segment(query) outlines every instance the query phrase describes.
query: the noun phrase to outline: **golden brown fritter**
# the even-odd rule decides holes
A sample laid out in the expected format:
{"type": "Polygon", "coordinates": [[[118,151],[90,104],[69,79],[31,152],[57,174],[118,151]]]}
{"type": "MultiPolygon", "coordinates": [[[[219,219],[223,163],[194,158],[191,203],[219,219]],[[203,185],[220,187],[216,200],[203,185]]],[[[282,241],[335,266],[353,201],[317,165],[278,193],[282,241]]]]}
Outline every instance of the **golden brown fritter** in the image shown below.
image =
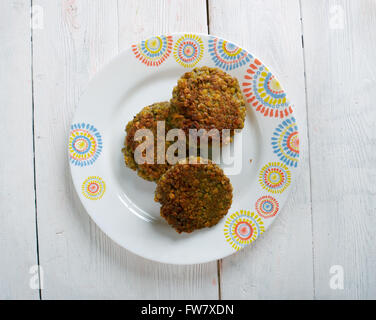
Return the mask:
{"type": "Polygon", "coordinates": [[[122,149],[126,166],[137,171],[138,175],[144,179],[151,181],[158,180],[161,175],[170,167],[168,164],[157,164],[157,121],[165,121],[169,113],[169,109],[170,105],[169,102],[159,102],[143,108],[126,126],[126,131],[127,135],[125,139],[124,148],[122,149]],[[138,129],[150,129],[154,136],[154,164],[137,164],[134,158],[134,153],[136,149],[143,141],[135,141],[134,137],[138,129]]]}
{"type": "Polygon", "coordinates": [[[188,159],[173,166],[158,180],[155,196],[155,201],[161,203],[161,216],[165,218],[170,225],[175,228],[177,232],[189,232],[206,227],[210,227],[218,223],[221,218],[227,214],[232,202],[232,186],[228,177],[225,176],[221,168],[209,160],[204,165],[198,156],[195,164],[188,163],[188,159]]]}
{"type": "Polygon", "coordinates": [[[230,129],[233,136],[235,129],[242,129],[244,126],[245,112],[246,114],[245,103],[239,85],[238,80],[218,68],[210,68],[205,66],[203,67],[194,69],[190,72],[185,73],[178,81],[177,85],[173,90],[173,96],[170,101],[171,105],[171,111],[168,119],[173,127],[183,129],[187,134],[189,129],[204,129],[208,131],[215,128],[221,131],[223,129],[230,129]]]}

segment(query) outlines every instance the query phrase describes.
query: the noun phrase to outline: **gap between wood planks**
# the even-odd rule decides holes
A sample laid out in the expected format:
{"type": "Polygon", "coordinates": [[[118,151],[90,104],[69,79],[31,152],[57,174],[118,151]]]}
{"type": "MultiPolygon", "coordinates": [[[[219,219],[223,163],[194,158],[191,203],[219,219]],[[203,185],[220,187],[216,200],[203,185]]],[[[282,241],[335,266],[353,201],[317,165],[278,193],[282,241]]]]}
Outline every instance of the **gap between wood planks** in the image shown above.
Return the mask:
{"type": "Polygon", "coordinates": [[[310,146],[309,123],[308,125],[309,119],[308,114],[309,110],[308,105],[308,100],[306,72],[306,61],[304,43],[304,27],[303,22],[302,5],[301,0],[299,0],[300,22],[301,26],[302,48],[303,63],[304,81],[305,92],[306,112],[307,139],[307,152],[308,158],[309,172],[310,194],[309,194],[311,221],[312,246],[312,260],[313,282],[313,300],[316,296],[315,283],[315,267],[314,258],[315,260],[314,249],[313,219],[312,202],[312,182],[311,165],[310,146]]]}
{"type": "Polygon", "coordinates": [[[31,78],[32,114],[32,127],[33,143],[32,147],[33,151],[33,167],[34,189],[35,211],[35,223],[36,243],[36,247],[37,261],[38,269],[39,299],[42,300],[41,283],[40,261],[39,254],[39,234],[38,230],[37,197],[36,171],[35,150],[35,144],[36,146],[35,137],[35,119],[34,115],[35,111],[34,100],[34,81],[33,58],[33,37],[32,18],[32,14],[33,0],[30,0],[30,39],[31,57],[30,61],[31,69],[31,78]]]}

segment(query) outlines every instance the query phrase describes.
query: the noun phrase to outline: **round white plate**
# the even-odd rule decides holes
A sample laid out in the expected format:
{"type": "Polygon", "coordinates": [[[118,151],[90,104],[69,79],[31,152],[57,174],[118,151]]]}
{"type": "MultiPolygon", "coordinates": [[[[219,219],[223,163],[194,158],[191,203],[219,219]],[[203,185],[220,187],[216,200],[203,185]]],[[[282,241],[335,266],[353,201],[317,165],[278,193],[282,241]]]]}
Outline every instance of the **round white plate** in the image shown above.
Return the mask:
{"type": "Polygon", "coordinates": [[[94,77],[82,99],[72,122],[68,148],[73,182],[81,200],[90,216],[107,235],[120,245],[134,253],[149,259],[165,263],[186,264],[201,263],[225,257],[248,245],[259,237],[275,219],[286,199],[292,183],[296,177],[299,154],[299,143],[298,130],[292,106],[273,74],[252,54],[230,42],[210,35],[194,34],[173,34],[151,38],[131,47],[116,58],[94,77]],[[244,130],[235,136],[233,147],[235,165],[223,167],[233,186],[233,203],[227,215],[217,225],[188,234],[179,234],[159,216],[159,203],[154,202],[155,183],[146,181],[138,177],[136,173],[125,166],[121,150],[125,136],[125,126],[143,107],[159,101],[167,101],[171,98],[172,90],[180,76],[193,68],[203,66],[218,67],[237,78],[247,103],[247,113],[244,130]]]}

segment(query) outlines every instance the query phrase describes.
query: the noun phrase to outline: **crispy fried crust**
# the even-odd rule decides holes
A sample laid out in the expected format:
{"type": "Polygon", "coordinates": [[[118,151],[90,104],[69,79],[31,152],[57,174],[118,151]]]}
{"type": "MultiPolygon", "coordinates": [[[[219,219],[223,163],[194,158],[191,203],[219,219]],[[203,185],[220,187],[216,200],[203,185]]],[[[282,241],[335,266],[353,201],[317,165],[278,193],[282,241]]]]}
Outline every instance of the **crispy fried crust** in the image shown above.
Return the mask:
{"type": "Polygon", "coordinates": [[[173,96],[171,100],[171,111],[169,117],[172,127],[182,128],[187,134],[189,129],[205,129],[208,131],[214,128],[219,130],[226,129],[230,129],[233,136],[235,129],[240,129],[244,128],[245,111],[246,113],[245,104],[237,79],[217,68],[210,68],[205,66],[200,68],[196,68],[190,72],[185,73],[178,81],[177,85],[173,90],[173,96]]]}
{"type": "Polygon", "coordinates": [[[162,176],[158,182],[155,194],[155,201],[161,203],[161,216],[165,218],[170,225],[175,228],[178,233],[185,232],[189,233],[195,230],[206,227],[210,227],[218,223],[221,218],[227,214],[232,202],[232,186],[228,177],[225,176],[221,168],[209,160],[207,164],[200,164],[201,159],[197,157],[197,164],[179,163],[172,167],[162,176]]]}
{"type": "Polygon", "coordinates": [[[158,180],[161,175],[170,167],[168,164],[157,164],[157,121],[165,121],[169,113],[169,109],[170,105],[169,102],[159,102],[143,108],[126,126],[126,133],[127,133],[124,144],[124,148],[122,149],[126,166],[137,171],[138,175],[144,179],[151,181],[158,180]],[[138,129],[149,129],[153,132],[154,138],[154,164],[137,164],[134,158],[134,153],[138,145],[142,144],[142,141],[135,141],[134,137],[138,129]]]}

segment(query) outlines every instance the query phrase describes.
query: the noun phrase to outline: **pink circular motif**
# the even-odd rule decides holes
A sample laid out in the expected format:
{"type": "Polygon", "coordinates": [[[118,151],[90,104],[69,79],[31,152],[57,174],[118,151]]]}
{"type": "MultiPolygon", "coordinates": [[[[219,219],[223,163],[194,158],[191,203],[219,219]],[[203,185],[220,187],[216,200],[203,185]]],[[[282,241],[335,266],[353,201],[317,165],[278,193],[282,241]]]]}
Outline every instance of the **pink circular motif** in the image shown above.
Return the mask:
{"type": "Polygon", "coordinates": [[[257,201],[255,205],[255,208],[258,214],[264,218],[270,218],[275,216],[278,212],[279,208],[279,204],[277,200],[274,197],[270,196],[261,196],[257,201]]]}
{"type": "Polygon", "coordinates": [[[235,227],[235,230],[236,236],[240,239],[244,241],[246,241],[252,237],[253,233],[253,228],[251,224],[249,222],[245,221],[239,221],[235,227]]]}
{"type": "Polygon", "coordinates": [[[106,187],[105,183],[102,178],[101,178],[97,176],[92,176],[90,177],[89,177],[83,182],[82,187],[82,192],[85,197],[91,200],[96,200],[101,199],[105,191],[106,187]]]}
{"type": "Polygon", "coordinates": [[[98,183],[94,182],[93,182],[89,184],[88,187],[88,192],[92,194],[96,194],[98,192],[99,188],[100,188],[98,183]]]}
{"type": "Polygon", "coordinates": [[[193,35],[184,35],[177,40],[174,46],[174,56],[176,61],[183,66],[189,68],[194,67],[200,60],[203,56],[204,48],[203,42],[199,36],[193,35]]]}

